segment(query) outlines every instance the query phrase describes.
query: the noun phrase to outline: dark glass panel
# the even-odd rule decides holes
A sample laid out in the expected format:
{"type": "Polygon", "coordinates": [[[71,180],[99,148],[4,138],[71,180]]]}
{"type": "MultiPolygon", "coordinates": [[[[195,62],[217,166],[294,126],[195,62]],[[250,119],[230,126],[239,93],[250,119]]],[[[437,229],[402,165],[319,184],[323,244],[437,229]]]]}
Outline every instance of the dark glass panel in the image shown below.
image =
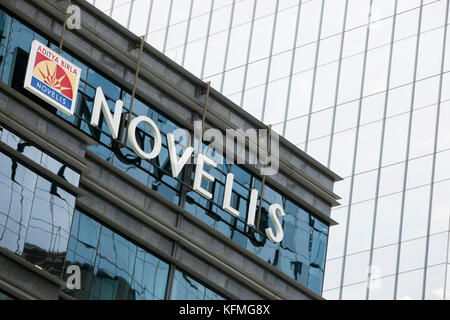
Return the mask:
{"type": "Polygon", "coordinates": [[[164,300],[169,269],[169,265],[121,236],[110,229],[100,224],[80,211],[76,210],[70,238],[69,248],[65,268],[73,264],[80,266],[82,273],[82,285],[81,290],[67,290],[68,293],[79,299],[106,300],[164,300]]]}
{"type": "Polygon", "coordinates": [[[171,300],[225,300],[225,298],[205,286],[179,270],[175,271],[173,286],[171,296],[171,300]]]}
{"type": "Polygon", "coordinates": [[[67,249],[70,229],[72,220],[75,201],[75,197],[69,194],[60,188],[39,176],[37,183],[31,215],[29,220],[26,241],[24,248],[24,257],[33,264],[38,265],[59,277],[62,275],[62,269],[67,249]]]}
{"type": "Polygon", "coordinates": [[[101,232],[95,267],[95,271],[91,286],[90,295],[90,299],[97,300],[134,300],[135,298],[131,285],[132,281],[134,264],[136,257],[137,247],[133,244],[117,234],[104,227],[101,232]]]}
{"type": "Polygon", "coordinates": [[[1,246],[17,254],[22,255],[33,201],[37,176],[35,173],[27,169],[14,160],[0,152],[0,246],[1,246]]]}
{"type": "Polygon", "coordinates": [[[57,276],[61,276],[64,259],[67,251],[69,232],[72,220],[75,197],[69,194],[54,184],[39,176],[16,161],[0,152],[0,246],[22,256],[32,263],[52,273],[57,276]]]}
{"type": "Polygon", "coordinates": [[[4,128],[0,124],[0,141],[6,144],[15,150],[21,153],[28,158],[38,164],[64,179],[73,185],[78,186],[80,175],[66,165],[52,157],[46,154],[28,142],[23,140],[15,134],[11,132],[4,128]]]}
{"type": "Polygon", "coordinates": [[[13,298],[8,295],[4,293],[0,292],[0,301],[3,301],[14,300],[13,298]]]}
{"type": "Polygon", "coordinates": [[[87,82],[94,88],[101,87],[109,106],[109,101],[114,103],[109,107],[114,110],[115,101],[121,99],[121,89],[110,81],[91,68],[89,68],[88,71],[87,82]]]}
{"type": "Polygon", "coordinates": [[[138,248],[134,274],[133,289],[135,290],[136,300],[163,300],[165,296],[166,287],[169,269],[169,265],[140,248],[138,248]]]}
{"type": "Polygon", "coordinates": [[[65,264],[65,269],[71,265],[78,265],[81,270],[81,290],[67,291],[78,299],[87,299],[89,296],[89,290],[93,275],[98,243],[101,229],[101,225],[99,223],[76,210],[75,213],[69,243],[69,248],[65,264]]]}

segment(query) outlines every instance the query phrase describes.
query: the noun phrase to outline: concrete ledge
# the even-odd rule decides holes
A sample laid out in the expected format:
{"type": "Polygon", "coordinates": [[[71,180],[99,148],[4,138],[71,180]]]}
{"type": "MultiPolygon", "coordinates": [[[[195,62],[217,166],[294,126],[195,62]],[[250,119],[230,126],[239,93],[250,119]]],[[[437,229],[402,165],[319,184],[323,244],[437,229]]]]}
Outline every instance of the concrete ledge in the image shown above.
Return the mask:
{"type": "Polygon", "coordinates": [[[0,150],[10,156],[20,161],[21,164],[29,168],[33,171],[37,173],[48,180],[53,181],[57,184],[63,187],[65,190],[74,195],[80,195],[82,194],[81,190],[65,180],[59,176],[58,176],[47,169],[38,164],[21,153],[15,150],[2,142],[0,142],[0,150]]]}
{"type": "Polygon", "coordinates": [[[11,129],[41,148],[60,159],[81,172],[87,169],[84,157],[84,153],[87,145],[97,144],[96,142],[81,131],[76,129],[60,118],[52,114],[34,102],[10,87],[0,81],[0,121],[7,122],[11,129]]]}
{"type": "Polygon", "coordinates": [[[56,300],[58,299],[60,289],[64,287],[65,283],[46,271],[42,270],[20,257],[5,249],[0,248],[0,278],[3,283],[3,287],[10,285],[9,292],[14,295],[18,295],[18,298],[31,299],[56,300]]]}

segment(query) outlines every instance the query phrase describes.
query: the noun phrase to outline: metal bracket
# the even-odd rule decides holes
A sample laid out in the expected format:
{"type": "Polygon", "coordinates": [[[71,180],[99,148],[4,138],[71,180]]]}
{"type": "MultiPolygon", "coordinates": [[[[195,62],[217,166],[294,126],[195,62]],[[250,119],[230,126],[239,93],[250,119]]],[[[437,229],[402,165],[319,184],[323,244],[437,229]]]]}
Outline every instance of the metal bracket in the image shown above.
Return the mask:
{"type": "MultiPolygon", "coordinates": [[[[261,176],[263,177],[262,178],[260,192],[260,202],[259,204],[257,217],[255,227],[256,225],[256,230],[259,230],[261,216],[263,197],[265,184],[266,176],[265,174],[261,176]]],[[[272,125],[269,125],[268,127],[267,144],[266,149],[267,147],[267,149],[266,153],[268,158],[270,151],[272,125]]],[[[267,163],[264,163],[264,170],[267,166],[267,163]]],[[[265,169],[264,171],[264,173],[265,173],[265,169]]]]}
{"type": "Polygon", "coordinates": [[[141,63],[141,62],[145,40],[145,36],[141,36],[140,39],[139,47],[140,51],[139,52],[136,70],[134,81],[130,103],[129,110],[127,113],[128,114],[128,118],[125,135],[124,140],[124,145],[126,145],[127,141],[129,125],[131,121],[131,117],[132,113],[134,100],[136,91],[137,81],[139,74],[141,63]]]}
{"type": "Polygon", "coordinates": [[[59,44],[59,49],[58,54],[61,55],[63,43],[64,41],[65,31],[67,26],[68,14],[68,10],[71,5],[71,0],[68,0],[68,3],[65,14],[65,17],[62,29],[61,36],[59,44]]]}

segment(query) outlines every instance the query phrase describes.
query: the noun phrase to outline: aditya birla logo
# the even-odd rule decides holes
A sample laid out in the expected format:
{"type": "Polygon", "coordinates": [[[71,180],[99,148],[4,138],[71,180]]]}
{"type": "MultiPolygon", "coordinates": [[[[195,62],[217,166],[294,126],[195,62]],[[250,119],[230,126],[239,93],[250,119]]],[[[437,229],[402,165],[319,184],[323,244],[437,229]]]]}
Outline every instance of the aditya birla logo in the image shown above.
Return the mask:
{"type": "Polygon", "coordinates": [[[74,75],[69,74],[59,66],[54,63],[44,56],[38,52],[34,68],[33,76],[45,84],[56,90],[63,95],[72,101],[73,95],[73,87],[75,80],[74,75]]]}
{"type": "Polygon", "coordinates": [[[76,104],[76,99],[81,69],[54,52],[36,40],[32,42],[27,72],[25,79],[24,87],[40,97],[68,115],[73,115],[76,104]]]}

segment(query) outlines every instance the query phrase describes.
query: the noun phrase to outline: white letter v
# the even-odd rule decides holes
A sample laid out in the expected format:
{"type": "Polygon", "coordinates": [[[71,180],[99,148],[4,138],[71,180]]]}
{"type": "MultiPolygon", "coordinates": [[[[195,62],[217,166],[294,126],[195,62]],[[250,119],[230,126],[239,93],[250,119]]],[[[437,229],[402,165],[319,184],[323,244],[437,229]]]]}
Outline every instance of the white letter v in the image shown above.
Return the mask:
{"type": "Polygon", "coordinates": [[[175,179],[181,171],[186,163],[190,158],[193,152],[193,148],[189,146],[185,151],[180,159],[181,160],[178,160],[175,143],[173,134],[168,133],[170,134],[167,134],[167,140],[169,152],[170,162],[172,171],[172,175],[175,179]]]}

